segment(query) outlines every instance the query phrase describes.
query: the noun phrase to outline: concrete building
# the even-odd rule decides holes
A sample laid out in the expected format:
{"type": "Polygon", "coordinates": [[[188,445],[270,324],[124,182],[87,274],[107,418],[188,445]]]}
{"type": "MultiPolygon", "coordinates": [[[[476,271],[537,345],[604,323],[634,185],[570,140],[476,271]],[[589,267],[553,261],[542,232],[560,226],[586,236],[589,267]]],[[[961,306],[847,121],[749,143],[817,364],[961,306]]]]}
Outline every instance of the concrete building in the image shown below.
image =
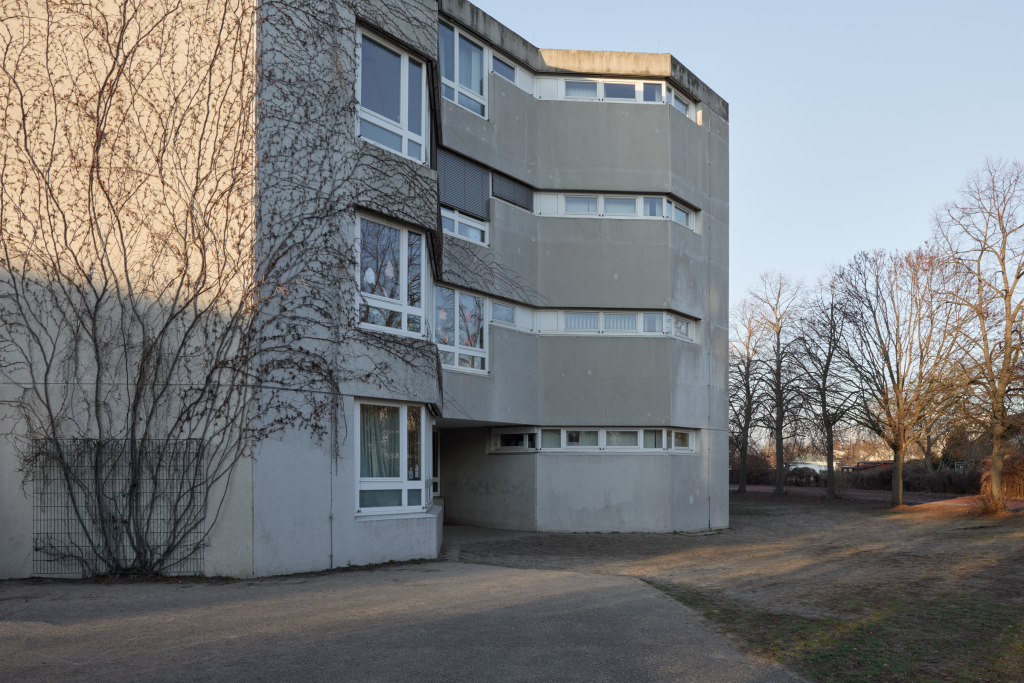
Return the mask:
{"type": "MultiPolygon", "coordinates": [[[[728,526],[727,371],[729,219],[728,104],[671,55],[538,49],[466,1],[369,0],[333,5],[337,15],[306,22],[276,14],[286,6],[268,6],[262,25],[263,78],[259,181],[262,224],[298,221],[326,203],[334,209],[309,232],[325,228],[354,248],[352,292],[343,297],[355,327],[376,339],[410,340],[430,347],[432,363],[394,363],[395,380],[384,386],[349,378],[338,384],[336,429],[318,439],[297,428],[263,442],[235,471],[205,552],[205,573],[256,576],[437,556],[445,522],[535,531],[685,531],[728,526]],[[282,98],[281,83],[299,84],[282,98]]],[[[31,574],[31,539],[27,530],[0,538],[0,577],[31,574]]],[[[8,501],[1,514],[24,530],[32,505],[8,501]]],[[[321,343],[345,362],[363,363],[363,354],[321,343]]]]}

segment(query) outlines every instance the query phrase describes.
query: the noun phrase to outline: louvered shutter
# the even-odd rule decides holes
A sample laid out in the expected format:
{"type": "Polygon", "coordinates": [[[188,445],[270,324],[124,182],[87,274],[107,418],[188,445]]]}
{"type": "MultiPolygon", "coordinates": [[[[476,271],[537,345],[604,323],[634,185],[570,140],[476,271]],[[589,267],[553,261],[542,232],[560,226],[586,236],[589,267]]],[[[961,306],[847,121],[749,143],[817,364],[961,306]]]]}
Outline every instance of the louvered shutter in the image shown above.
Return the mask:
{"type": "Polygon", "coordinates": [[[453,154],[443,149],[439,149],[437,160],[440,199],[440,203],[477,218],[485,221],[489,220],[490,175],[487,169],[462,157],[453,154]]]}
{"type": "Polygon", "coordinates": [[[533,190],[528,186],[511,178],[495,173],[493,176],[493,195],[518,206],[528,211],[533,212],[533,190]]]}

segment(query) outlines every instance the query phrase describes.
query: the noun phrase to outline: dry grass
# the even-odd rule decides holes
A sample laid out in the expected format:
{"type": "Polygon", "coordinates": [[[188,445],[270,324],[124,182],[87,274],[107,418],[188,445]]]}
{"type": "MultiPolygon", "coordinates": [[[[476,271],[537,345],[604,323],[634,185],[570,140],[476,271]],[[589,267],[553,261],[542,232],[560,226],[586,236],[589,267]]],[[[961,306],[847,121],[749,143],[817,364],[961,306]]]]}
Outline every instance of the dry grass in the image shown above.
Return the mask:
{"type": "Polygon", "coordinates": [[[823,681],[1024,681],[1024,514],[980,518],[972,506],[934,503],[889,510],[885,501],[836,500],[751,493],[732,495],[730,529],[708,535],[674,534],[542,534],[462,546],[460,560],[527,568],[566,569],[632,575],[651,583],[702,613],[757,654],[782,662],[812,679],[823,681]]]}

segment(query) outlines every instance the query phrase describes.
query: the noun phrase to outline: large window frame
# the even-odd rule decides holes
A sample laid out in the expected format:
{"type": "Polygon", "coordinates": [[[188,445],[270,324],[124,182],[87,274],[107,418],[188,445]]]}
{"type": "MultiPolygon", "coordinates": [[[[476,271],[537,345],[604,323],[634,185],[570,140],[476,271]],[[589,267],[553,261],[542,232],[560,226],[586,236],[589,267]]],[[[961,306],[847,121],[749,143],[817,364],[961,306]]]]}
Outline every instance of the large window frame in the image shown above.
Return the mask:
{"type": "Polygon", "coordinates": [[[617,193],[566,193],[534,192],[534,215],[572,218],[597,218],[619,220],[670,220],[686,227],[693,232],[698,233],[699,211],[665,195],[617,193]],[[625,212],[611,209],[609,205],[614,205],[615,200],[633,200],[633,212],[625,212]],[[571,210],[583,205],[584,200],[593,200],[594,211],[571,210]],[[655,213],[648,213],[649,208],[655,208],[655,213]],[[681,217],[680,213],[685,214],[685,218],[681,217]]]}
{"type": "Polygon", "coordinates": [[[491,62],[492,52],[486,44],[471,36],[454,24],[446,21],[439,21],[439,49],[441,65],[442,94],[444,98],[487,120],[489,114],[488,105],[489,74],[494,70],[491,62]],[[463,42],[481,51],[481,93],[462,84],[460,54],[463,42]],[[449,77],[445,56],[444,38],[442,27],[451,31],[453,36],[451,73],[449,77]],[[474,105],[478,105],[482,111],[475,110],[474,105]]]}
{"type": "Polygon", "coordinates": [[[357,214],[357,237],[355,243],[355,254],[357,266],[357,311],[360,326],[370,329],[419,338],[425,338],[429,328],[427,286],[432,280],[426,246],[426,235],[419,231],[373,216],[357,214]],[[399,272],[398,283],[399,295],[397,299],[364,291],[369,262],[364,262],[363,258],[369,248],[369,242],[364,243],[364,221],[399,233],[399,272]],[[410,279],[417,276],[411,274],[410,248],[413,243],[413,237],[419,241],[418,305],[414,304],[416,291],[410,279]],[[373,320],[379,320],[381,315],[388,321],[384,324],[376,324],[373,320]],[[394,315],[399,316],[397,325],[387,324],[395,320],[394,315]]]}
{"type": "Polygon", "coordinates": [[[443,232],[453,237],[481,246],[489,246],[490,228],[488,222],[479,220],[457,210],[442,206],[441,208],[442,226],[443,232]],[[479,230],[484,238],[478,240],[470,234],[472,230],[479,230]],[[463,230],[464,227],[471,230],[463,230]]]}
{"type": "Polygon", "coordinates": [[[429,421],[429,414],[424,405],[375,399],[359,399],[354,403],[357,427],[354,431],[354,440],[356,464],[356,515],[372,515],[406,513],[422,513],[432,505],[432,427],[429,421]],[[368,436],[364,434],[364,406],[398,409],[399,453],[398,476],[366,476],[363,448],[368,436]],[[410,461],[410,436],[418,432],[419,441],[418,450],[419,470],[415,473],[410,469],[415,463],[410,461]],[[401,505],[376,505],[372,498],[389,494],[400,490],[401,505]],[[411,429],[410,411],[415,411],[418,416],[418,430],[411,429]],[[419,492],[418,503],[410,492],[419,492]]]}
{"type": "Polygon", "coordinates": [[[363,29],[357,29],[357,55],[356,86],[357,102],[357,135],[369,143],[425,165],[429,163],[429,135],[430,117],[426,61],[412,55],[388,40],[363,29]],[[363,105],[364,63],[364,39],[400,57],[400,106],[399,121],[394,120],[363,105]],[[364,121],[400,138],[399,150],[369,136],[379,134],[364,126],[364,121]],[[411,75],[413,65],[419,70],[419,117],[415,115],[415,102],[411,95],[411,75]]]}
{"type": "Polygon", "coordinates": [[[488,297],[466,291],[444,284],[435,283],[433,290],[433,326],[434,342],[438,346],[443,369],[482,375],[488,375],[490,366],[488,357],[490,310],[488,297]],[[469,326],[473,323],[465,312],[472,310],[470,306],[479,310],[479,326],[475,331],[469,326]],[[448,297],[441,290],[452,293],[452,324],[448,326],[448,297]],[[467,337],[473,344],[462,343],[467,337]],[[475,340],[479,334],[479,347],[475,340]],[[445,318],[441,318],[443,310],[445,318]]]}

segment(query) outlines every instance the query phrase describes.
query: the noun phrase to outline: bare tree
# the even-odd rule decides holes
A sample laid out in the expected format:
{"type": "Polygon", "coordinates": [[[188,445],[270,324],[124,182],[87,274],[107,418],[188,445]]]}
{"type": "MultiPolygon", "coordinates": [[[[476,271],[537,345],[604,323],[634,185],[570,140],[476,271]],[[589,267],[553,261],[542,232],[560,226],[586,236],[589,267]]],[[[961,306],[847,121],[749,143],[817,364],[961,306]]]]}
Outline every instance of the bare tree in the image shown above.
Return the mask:
{"type": "Polygon", "coordinates": [[[959,349],[964,360],[965,401],[968,414],[990,431],[992,440],[991,463],[991,504],[994,509],[1004,509],[1002,474],[1008,432],[1021,425],[1022,397],[1021,355],[1023,350],[1021,334],[1024,311],[1024,165],[1017,161],[1010,163],[988,160],[981,171],[972,174],[961,188],[959,199],[946,204],[935,217],[935,239],[946,257],[968,286],[944,288],[946,295],[970,317],[959,339],[959,349]]]}
{"type": "Polygon", "coordinates": [[[907,448],[932,433],[944,405],[953,400],[952,388],[957,364],[956,337],[959,332],[958,309],[946,300],[940,290],[952,276],[934,249],[919,249],[906,253],[859,253],[843,270],[843,294],[848,303],[849,360],[858,380],[861,395],[855,418],[880,437],[892,451],[894,458],[892,500],[894,506],[902,505],[902,473],[907,448]]]}
{"type": "Polygon", "coordinates": [[[803,407],[819,445],[825,452],[827,464],[827,498],[835,498],[834,448],[836,428],[845,421],[857,402],[856,382],[846,361],[849,356],[846,352],[847,314],[841,285],[842,273],[840,269],[832,268],[818,280],[816,290],[806,303],[800,328],[799,352],[794,359],[800,370],[798,386],[803,396],[803,407]]]}
{"type": "Polygon", "coordinates": [[[763,327],[759,322],[757,308],[745,298],[736,306],[731,317],[730,354],[729,374],[730,384],[730,429],[739,455],[738,492],[746,492],[748,456],[754,431],[761,406],[763,390],[761,383],[759,357],[760,359],[763,327]]]}
{"type": "Polygon", "coordinates": [[[785,479],[784,446],[787,425],[792,416],[792,412],[799,402],[799,396],[794,379],[795,372],[794,357],[798,350],[798,325],[802,314],[803,294],[803,284],[783,274],[771,271],[761,274],[758,284],[750,290],[749,295],[758,308],[757,318],[764,340],[761,360],[765,387],[765,400],[762,415],[763,422],[772,435],[775,444],[776,494],[783,494],[785,479]]]}

